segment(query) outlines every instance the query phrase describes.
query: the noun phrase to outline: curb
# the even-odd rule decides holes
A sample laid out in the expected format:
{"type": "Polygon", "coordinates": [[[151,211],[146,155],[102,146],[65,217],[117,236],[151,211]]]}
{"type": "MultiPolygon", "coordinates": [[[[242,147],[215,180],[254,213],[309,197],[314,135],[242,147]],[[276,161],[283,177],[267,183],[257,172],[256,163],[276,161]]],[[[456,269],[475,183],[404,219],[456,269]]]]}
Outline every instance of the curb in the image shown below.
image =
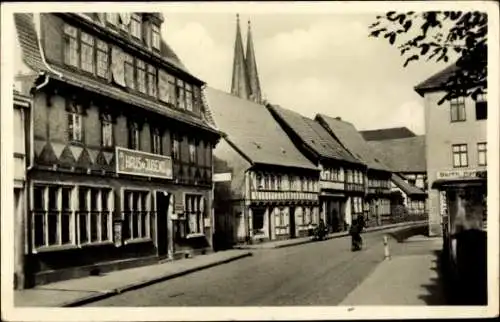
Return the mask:
{"type": "Polygon", "coordinates": [[[63,303],[58,307],[75,307],[87,304],[130,291],[145,287],[154,284],[199,271],[227,263],[247,257],[252,256],[252,252],[247,252],[242,254],[238,255],[222,260],[192,268],[182,271],[163,275],[146,280],[131,284],[115,289],[94,294],[74,300],[63,303]]]}
{"type": "MultiPolygon", "coordinates": [[[[402,228],[413,225],[418,224],[425,224],[427,221],[416,221],[412,222],[395,224],[377,227],[369,228],[365,230],[365,233],[374,232],[391,229],[398,228],[402,228]]],[[[312,239],[305,239],[307,240],[296,241],[298,242],[288,244],[278,245],[271,247],[240,247],[235,249],[242,249],[256,251],[256,250],[271,249],[277,249],[295,246],[309,243],[314,242],[312,239]]],[[[333,239],[338,238],[349,236],[349,232],[340,233],[335,235],[326,236],[325,240],[333,239]]]]}

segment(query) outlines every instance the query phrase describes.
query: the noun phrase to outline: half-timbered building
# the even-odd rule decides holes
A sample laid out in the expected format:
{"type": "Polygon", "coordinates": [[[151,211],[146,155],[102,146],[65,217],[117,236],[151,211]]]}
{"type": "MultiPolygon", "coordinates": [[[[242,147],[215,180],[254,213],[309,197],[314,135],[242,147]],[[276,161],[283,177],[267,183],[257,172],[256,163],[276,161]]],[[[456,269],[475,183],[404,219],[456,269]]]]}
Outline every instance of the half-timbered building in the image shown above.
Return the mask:
{"type": "Polygon", "coordinates": [[[39,14],[15,14],[15,23],[24,63],[40,75],[32,85],[34,163],[28,174],[30,181],[29,216],[26,224],[28,240],[28,270],[34,284],[153,262],[165,258],[173,258],[186,252],[210,250],[212,237],[211,210],[212,150],[220,134],[204,120],[201,96],[202,81],[189,73],[171,48],[162,39],[160,32],[164,19],[160,13],[43,13],[39,14]]]}
{"type": "Polygon", "coordinates": [[[214,155],[220,162],[215,169],[215,173],[228,173],[231,177],[226,182],[216,182],[215,205],[215,221],[230,223],[226,227],[216,226],[224,234],[226,243],[253,242],[292,238],[305,234],[310,224],[316,225],[319,221],[318,195],[319,187],[319,169],[298,150],[283,130],[279,126],[265,106],[207,86],[205,90],[208,108],[215,125],[226,134],[214,151],[214,155]]]}
{"type": "Polygon", "coordinates": [[[355,157],[349,152],[317,122],[290,110],[274,105],[268,105],[269,110],[299,150],[321,169],[319,187],[320,215],[331,232],[336,232],[344,230],[352,223],[352,213],[357,213],[359,205],[363,202],[365,192],[364,185],[364,174],[366,170],[366,165],[355,157]]]}
{"type": "Polygon", "coordinates": [[[391,180],[392,172],[383,162],[377,158],[367,143],[362,136],[351,123],[344,121],[339,118],[333,118],[322,114],[318,114],[315,119],[352,154],[357,158],[363,161],[367,166],[367,171],[363,174],[366,192],[364,202],[360,200],[360,204],[355,207],[355,214],[364,214],[368,217],[367,220],[368,225],[381,225],[383,217],[391,216],[390,197],[391,180]]]}

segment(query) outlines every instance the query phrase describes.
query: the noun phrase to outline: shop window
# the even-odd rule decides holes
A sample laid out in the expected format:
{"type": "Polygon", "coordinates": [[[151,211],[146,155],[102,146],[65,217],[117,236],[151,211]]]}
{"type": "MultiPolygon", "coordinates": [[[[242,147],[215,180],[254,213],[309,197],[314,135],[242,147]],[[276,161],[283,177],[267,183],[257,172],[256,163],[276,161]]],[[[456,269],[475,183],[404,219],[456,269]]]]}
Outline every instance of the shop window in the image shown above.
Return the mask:
{"type": "Polygon", "coordinates": [[[148,91],[148,95],[149,95],[156,98],[157,96],[157,77],[156,72],[157,74],[156,68],[151,65],[147,65],[147,75],[148,91]]]}
{"type": "Polygon", "coordinates": [[[124,237],[126,241],[141,239],[148,239],[151,237],[150,232],[150,191],[126,190],[125,189],[123,202],[124,204],[124,237]]]}
{"type": "Polygon", "coordinates": [[[124,64],[125,80],[126,86],[132,89],[135,89],[134,67],[134,59],[131,55],[127,54],[124,53],[124,64]]]}
{"type": "Polygon", "coordinates": [[[102,114],[101,127],[101,134],[102,142],[101,140],[102,147],[112,147],[114,143],[113,144],[114,139],[113,132],[113,125],[111,117],[109,114],[104,114],[103,116],[102,114]]]}
{"type": "Polygon", "coordinates": [[[78,206],[77,217],[78,244],[81,245],[109,242],[111,239],[111,223],[112,225],[110,204],[112,196],[112,189],[100,187],[90,187],[80,186],[78,189],[78,206]]]}
{"type": "Polygon", "coordinates": [[[145,62],[137,59],[136,62],[137,85],[137,87],[138,91],[142,93],[146,93],[146,67],[145,62]]]}
{"type": "Polygon", "coordinates": [[[198,234],[203,232],[203,222],[204,212],[203,205],[204,201],[202,196],[198,195],[193,195],[185,194],[185,204],[186,214],[188,221],[188,234],[198,234]]]}
{"type": "Polygon", "coordinates": [[[484,94],[482,94],[477,97],[475,105],[476,115],[476,120],[486,120],[487,118],[487,104],[486,95],[484,94]]]}
{"type": "Polygon", "coordinates": [[[154,128],[152,131],[152,146],[151,144],[152,151],[150,151],[154,154],[162,154],[162,137],[160,132],[158,128],[154,128]]]}
{"type": "Polygon", "coordinates": [[[129,149],[139,150],[140,148],[140,132],[138,124],[135,122],[131,122],[129,125],[129,149]]]}
{"type": "Polygon", "coordinates": [[[90,35],[86,33],[82,32],[81,33],[81,66],[82,70],[83,70],[90,73],[94,73],[94,38],[90,35]]]}
{"type": "Polygon", "coordinates": [[[97,40],[97,76],[107,79],[108,78],[109,70],[109,48],[108,44],[100,40],[97,40]]]}
{"type": "Polygon", "coordinates": [[[485,143],[479,143],[477,144],[478,152],[478,165],[481,166],[486,166],[487,164],[487,144],[485,143]]]}
{"type": "Polygon", "coordinates": [[[278,227],[285,227],[286,225],[285,218],[285,214],[283,209],[275,208],[275,226],[278,227]]]}
{"type": "Polygon", "coordinates": [[[465,98],[463,97],[459,97],[457,98],[451,99],[450,104],[451,123],[452,122],[457,122],[464,121],[466,120],[465,105],[465,98]]]}
{"type": "Polygon", "coordinates": [[[195,164],[197,160],[196,159],[197,155],[196,150],[196,143],[194,140],[190,140],[189,145],[189,161],[191,164],[195,164]]]}
{"type": "Polygon", "coordinates": [[[32,236],[33,248],[38,249],[44,247],[50,247],[68,245],[74,244],[74,232],[72,228],[73,217],[74,215],[71,209],[71,200],[73,187],[68,186],[48,185],[36,185],[33,190],[33,195],[34,201],[32,211],[33,220],[32,229],[32,236]]]}
{"type": "Polygon", "coordinates": [[[79,61],[78,56],[79,58],[78,45],[78,31],[75,27],[65,24],[64,27],[64,62],[68,65],[76,67],[80,66],[79,65],[79,61]]]}
{"type": "Polygon", "coordinates": [[[456,145],[452,145],[453,161],[453,166],[457,168],[460,167],[466,167],[468,166],[467,145],[468,144],[454,144],[456,145]]]}
{"type": "Polygon", "coordinates": [[[152,33],[151,32],[152,42],[152,48],[159,51],[160,49],[160,29],[158,25],[153,24],[151,29],[152,33]]]}
{"type": "Polygon", "coordinates": [[[131,29],[131,35],[135,38],[139,40],[141,39],[142,35],[142,23],[141,16],[138,14],[134,13],[131,17],[130,27],[131,29]]]}

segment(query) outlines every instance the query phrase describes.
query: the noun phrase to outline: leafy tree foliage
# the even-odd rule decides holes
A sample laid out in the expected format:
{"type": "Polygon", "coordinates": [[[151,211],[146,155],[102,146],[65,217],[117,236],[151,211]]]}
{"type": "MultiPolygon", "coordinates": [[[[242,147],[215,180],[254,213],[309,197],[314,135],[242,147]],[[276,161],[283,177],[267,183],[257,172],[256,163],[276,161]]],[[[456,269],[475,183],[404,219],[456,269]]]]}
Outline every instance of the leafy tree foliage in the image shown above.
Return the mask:
{"type": "Polygon", "coordinates": [[[408,12],[400,13],[392,11],[376,17],[376,21],[369,27],[370,31],[369,36],[386,39],[391,45],[396,46],[402,56],[406,57],[404,68],[412,62],[421,60],[441,62],[447,62],[452,58],[458,57],[455,62],[456,67],[442,86],[446,89],[446,95],[440,100],[439,105],[446,100],[461,96],[471,96],[474,100],[478,95],[486,92],[487,84],[487,13],[475,11],[471,12],[454,11],[434,12],[408,12]]]}

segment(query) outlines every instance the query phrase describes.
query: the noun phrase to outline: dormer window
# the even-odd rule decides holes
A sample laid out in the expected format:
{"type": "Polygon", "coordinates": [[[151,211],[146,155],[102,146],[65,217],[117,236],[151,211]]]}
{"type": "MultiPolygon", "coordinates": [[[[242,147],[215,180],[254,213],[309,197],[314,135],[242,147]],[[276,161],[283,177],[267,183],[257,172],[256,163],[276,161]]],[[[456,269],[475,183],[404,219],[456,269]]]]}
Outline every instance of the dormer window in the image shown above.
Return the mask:
{"type": "Polygon", "coordinates": [[[160,51],[160,29],[158,25],[153,24],[152,27],[151,31],[152,47],[154,49],[160,51]]]}
{"type": "Polygon", "coordinates": [[[133,13],[131,19],[131,23],[130,27],[131,31],[131,35],[135,38],[139,40],[141,39],[142,35],[142,20],[140,15],[133,13]]]}

